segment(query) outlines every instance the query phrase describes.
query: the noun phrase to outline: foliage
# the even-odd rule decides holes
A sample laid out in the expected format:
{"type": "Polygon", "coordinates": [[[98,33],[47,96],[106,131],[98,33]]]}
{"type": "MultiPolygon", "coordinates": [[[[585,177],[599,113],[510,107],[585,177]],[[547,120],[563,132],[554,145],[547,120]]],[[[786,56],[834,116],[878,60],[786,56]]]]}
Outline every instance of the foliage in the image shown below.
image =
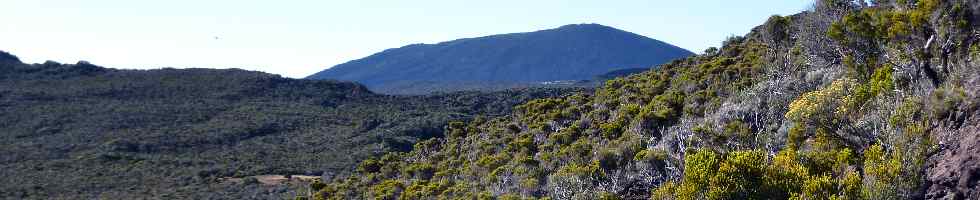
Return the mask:
{"type": "MultiPolygon", "coordinates": [[[[324,83],[274,79],[266,82],[277,90],[263,90],[264,86],[222,93],[210,98],[188,98],[211,93],[180,93],[183,99],[208,99],[222,103],[249,102],[248,106],[204,103],[215,110],[192,115],[212,124],[188,127],[204,136],[185,134],[172,140],[194,144],[160,149],[155,143],[165,136],[133,138],[108,137],[89,151],[73,151],[60,157],[80,156],[89,163],[112,163],[115,168],[169,164],[189,168],[211,165],[223,170],[202,172],[200,177],[245,176],[304,167],[282,167],[298,158],[313,169],[323,169],[315,163],[341,159],[355,151],[361,165],[346,165],[353,174],[339,174],[314,185],[313,199],[857,199],[926,199],[924,191],[948,186],[927,178],[955,176],[932,171],[930,159],[938,150],[947,153],[957,146],[937,146],[935,139],[946,141],[961,138],[973,129],[959,127],[974,122],[976,95],[970,89],[977,76],[965,51],[973,41],[974,27],[949,26],[948,19],[961,19],[970,12],[961,1],[874,1],[820,0],[812,11],[785,17],[774,17],[747,35],[729,37],[720,47],[696,56],[667,63],[652,70],[612,79],[593,92],[539,99],[515,107],[512,113],[473,118],[474,110],[497,110],[472,105],[494,105],[475,97],[467,101],[438,95],[421,97],[381,96],[324,83]],[[237,150],[272,149],[263,144],[284,140],[298,152],[284,155],[273,151],[223,158],[202,150],[212,147],[233,147],[237,150]],[[396,131],[414,119],[432,119],[420,126],[435,129],[396,131]],[[213,143],[192,143],[201,138],[220,137],[213,143]],[[334,141],[369,145],[336,147],[334,141]],[[162,154],[186,160],[172,161],[153,156],[162,154]],[[348,115],[332,118],[320,112],[348,115]],[[275,93],[258,99],[254,94],[275,93]],[[304,161],[312,154],[324,157],[304,161]]],[[[60,98],[99,96],[134,98],[110,91],[81,88],[74,92],[52,95],[39,90],[0,89],[0,98],[32,103],[45,120],[0,122],[36,139],[33,144],[56,140],[62,129],[57,124],[72,123],[62,115],[92,108],[45,106],[60,98]]],[[[14,72],[47,77],[46,81],[13,83],[24,88],[56,80],[94,76],[87,84],[100,83],[116,71],[81,64],[51,74],[43,68],[17,68],[14,72]]],[[[263,78],[255,78],[198,91],[227,91],[263,78]]],[[[139,131],[143,128],[125,126],[83,130],[88,132],[139,131]]],[[[153,82],[187,90],[177,77],[153,82]]],[[[63,162],[33,168],[14,166],[20,172],[70,165],[63,162]]],[[[17,151],[3,159],[22,161],[32,152],[17,151]]],[[[0,109],[18,108],[8,100],[0,102],[0,109]]],[[[51,88],[76,89],[71,83],[51,88]]],[[[109,118],[96,117],[119,124],[129,124],[109,118]]],[[[167,121],[133,118],[137,122],[167,121]]],[[[90,115],[120,111],[101,110],[90,115]]],[[[123,111],[132,107],[108,106],[123,111]]],[[[179,89],[155,89],[171,93],[179,89]]],[[[71,102],[92,101],[82,97],[71,102]]],[[[256,188],[257,184],[236,187],[256,188]]]]}
{"type": "MultiPolygon", "coordinates": [[[[670,161],[669,153],[661,149],[648,148],[647,138],[654,134],[646,130],[675,125],[678,119],[686,115],[701,115],[705,110],[719,106],[721,99],[753,84],[766,47],[757,43],[737,38],[727,43],[725,53],[695,57],[661,66],[661,69],[610,80],[592,95],[574,95],[562,98],[549,98],[534,100],[515,107],[514,116],[464,124],[454,123],[447,127],[447,138],[438,140],[439,144],[425,153],[413,151],[400,158],[411,162],[394,161],[382,163],[380,168],[409,169],[413,166],[430,166],[432,176],[419,177],[410,173],[364,173],[376,175],[350,177],[336,181],[320,191],[319,196],[344,199],[355,198],[378,198],[380,193],[367,192],[387,180],[396,180],[407,185],[415,180],[448,181],[448,185],[467,183],[455,192],[431,193],[401,193],[402,198],[446,197],[453,198],[465,198],[480,191],[495,191],[491,194],[501,198],[526,197],[562,199],[573,198],[599,199],[618,197],[618,191],[592,187],[595,183],[613,184],[625,173],[635,173],[623,171],[634,166],[666,167],[670,161]]],[[[725,134],[734,140],[744,140],[754,133],[749,125],[740,121],[726,123],[725,134]]],[[[364,162],[374,166],[373,158],[364,162]]],[[[409,185],[407,191],[419,191],[409,185]]]]}
{"type": "MultiPolygon", "coordinates": [[[[0,130],[0,137],[6,142],[0,146],[3,172],[19,175],[0,181],[0,196],[19,198],[119,198],[123,199],[162,198],[167,195],[186,194],[183,198],[202,199],[213,197],[235,198],[249,196],[256,198],[281,198],[304,185],[240,185],[226,179],[262,175],[288,175],[339,176],[352,172],[361,160],[390,151],[409,151],[417,141],[444,135],[443,127],[450,121],[469,121],[477,115],[496,116],[510,113],[513,105],[535,98],[557,96],[577,91],[570,89],[523,89],[490,93],[478,92],[462,92],[420,96],[390,96],[374,94],[356,83],[289,79],[269,74],[239,70],[190,69],[124,70],[107,69],[83,62],[73,65],[53,63],[28,65],[17,62],[0,62],[0,130]]],[[[367,160],[358,169],[364,173],[378,173],[383,170],[379,160],[367,160]]]]}
{"type": "MultiPolygon", "coordinates": [[[[388,179],[408,183],[421,179],[440,180],[459,187],[442,192],[404,198],[468,199],[493,196],[502,199],[532,198],[575,199],[906,199],[923,198],[929,152],[937,151],[931,136],[934,127],[955,128],[971,105],[973,94],[965,90],[961,78],[932,86],[919,83],[924,80],[918,73],[936,68],[927,54],[937,53],[940,47],[922,48],[931,34],[945,30],[942,19],[963,17],[963,3],[926,0],[910,2],[821,0],[815,10],[787,17],[775,16],[746,36],[733,36],[724,41],[721,48],[708,49],[704,54],[667,63],[657,69],[608,80],[593,93],[537,100],[517,107],[518,112],[504,117],[449,128],[466,132],[435,140],[439,149],[409,152],[396,161],[384,163],[398,169],[414,165],[433,166],[433,177],[392,174],[376,177],[357,176],[336,180],[319,194],[344,199],[374,198],[364,192],[388,179]],[[811,27],[829,27],[812,34],[811,27]],[[819,37],[813,41],[803,41],[804,37],[819,37]]],[[[945,54],[942,73],[933,73],[941,79],[959,75],[975,77],[959,55],[945,54]]],[[[940,32],[939,37],[963,47],[945,46],[940,48],[973,48],[967,39],[940,32]]],[[[950,33],[970,33],[963,26],[950,33]]]]}
{"type": "MultiPolygon", "coordinates": [[[[927,96],[911,85],[907,59],[923,59],[904,55],[918,54],[910,44],[921,44],[922,35],[936,20],[931,15],[945,5],[934,1],[903,4],[875,2],[873,6],[858,5],[855,1],[821,1],[821,12],[831,12],[827,31],[818,36],[837,39],[831,48],[833,59],[814,55],[821,48],[797,41],[807,16],[771,17],[767,23],[745,37],[734,36],[704,54],[663,64],[657,69],[609,80],[592,94],[535,100],[517,107],[518,112],[510,116],[449,127],[464,132],[437,140],[439,149],[423,152],[409,152],[399,161],[385,163],[397,168],[415,165],[432,166],[434,175],[423,179],[444,181],[460,186],[451,193],[431,194],[422,198],[476,198],[483,194],[503,198],[601,199],[613,197],[627,199],[915,199],[915,191],[921,191],[927,153],[933,148],[927,127],[939,120],[951,118],[969,102],[968,93],[954,87],[944,86],[927,96]],[[769,141],[760,141],[765,135],[776,135],[769,141]]],[[[372,198],[361,195],[366,189],[390,179],[408,183],[421,178],[403,173],[372,178],[353,177],[336,181],[319,194],[341,198],[372,198]]]]}
{"type": "MultiPolygon", "coordinates": [[[[856,172],[848,171],[844,168],[827,171],[818,170],[804,163],[815,157],[801,156],[791,151],[782,151],[776,156],[771,158],[759,151],[738,151],[722,155],[703,149],[685,159],[684,179],[680,184],[668,183],[658,188],[653,192],[654,199],[789,199],[844,199],[857,197],[860,180],[856,172]],[[832,178],[831,174],[845,177],[838,179],[832,178]]],[[[835,154],[836,158],[835,165],[847,166],[850,159],[848,151],[842,151],[835,154]]]]}
{"type": "Polygon", "coordinates": [[[785,116],[788,119],[799,123],[816,126],[830,126],[837,117],[847,113],[849,108],[846,101],[847,97],[853,92],[853,89],[857,83],[851,79],[840,79],[835,81],[825,88],[820,90],[809,92],[801,96],[789,105],[789,109],[785,116]]]}

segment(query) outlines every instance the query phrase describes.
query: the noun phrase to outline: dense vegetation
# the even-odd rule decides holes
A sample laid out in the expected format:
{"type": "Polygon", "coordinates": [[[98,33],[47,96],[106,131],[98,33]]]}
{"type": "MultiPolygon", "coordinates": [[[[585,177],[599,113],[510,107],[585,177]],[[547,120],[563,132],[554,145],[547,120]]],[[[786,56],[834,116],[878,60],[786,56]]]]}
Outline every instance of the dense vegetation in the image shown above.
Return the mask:
{"type": "Polygon", "coordinates": [[[621,77],[623,77],[648,71],[649,70],[651,70],[647,68],[630,68],[626,69],[623,69],[611,71],[597,76],[596,75],[595,80],[600,81],[604,81],[621,77]]]}
{"type": "Polygon", "coordinates": [[[516,87],[534,86],[546,81],[590,80],[597,76],[613,70],[639,67],[646,68],[691,55],[689,51],[651,38],[596,24],[565,25],[559,28],[526,33],[517,33],[462,39],[434,44],[417,44],[388,50],[360,59],[338,65],[308,77],[312,79],[329,79],[353,81],[364,84],[374,92],[399,94],[421,94],[436,91],[479,90],[495,90],[516,87]]]}
{"type": "Polygon", "coordinates": [[[31,65],[23,64],[12,55],[0,51],[0,142],[0,199],[136,199],[279,198],[294,196],[286,185],[262,185],[248,179],[240,184],[224,180],[268,174],[330,176],[347,174],[360,160],[389,151],[407,151],[417,141],[441,136],[448,121],[469,121],[474,115],[497,116],[509,113],[513,105],[535,98],[558,96],[573,91],[556,89],[523,89],[491,93],[471,92],[446,93],[421,96],[388,96],[375,94],[356,83],[289,79],[269,74],[239,70],[190,69],[122,70],[103,68],[83,62],[69,66],[52,62],[31,65]]]}
{"type": "Polygon", "coordinates": [[[517,107],[514,115],[449,124],[444,138],[435,138],[417,143],[411,152],[394,152],[364,161],[357,167],[357,174],[310,185],[317,191],[311,198],[315,199],[980,199],[980,157],[980,116],[977,111],[980,82],[980,15],[980,2],[973,0],[918,0],[872,1],[820,0],[810,10],[791,16],[774,16],[744,37],[733,37],[700,55],[662,65],[659,69],[608,81],[593,93],[534,100],[517,107]]]}

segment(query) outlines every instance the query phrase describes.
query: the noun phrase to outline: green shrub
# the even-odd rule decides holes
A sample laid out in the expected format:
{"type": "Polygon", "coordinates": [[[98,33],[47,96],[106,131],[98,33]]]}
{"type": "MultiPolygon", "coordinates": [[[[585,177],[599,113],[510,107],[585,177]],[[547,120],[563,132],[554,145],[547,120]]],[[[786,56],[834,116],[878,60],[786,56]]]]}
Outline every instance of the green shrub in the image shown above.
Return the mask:
{"type": "Polygon", "coordinates": [[[894,89],[894,82],[892,76],[893,70],[890,66],[886,65],[881,67],[878,67],[870,77],[870,79],[867,83],[855,85],[852,93],[845,98],[844,105],[848,110],[855,110],[864,107],[864,104],[870,100],[880,95],[891,95],[894,89]]]}
{"type": "Polygon", "coordinates": [[[413,163],[408,165],[408,167],[404,168],[404,173],[409,177],[414,177],[419,179],[426,180],[430,179],[434,174],[436,170],[431,164],[425,163],[413,163]]]}
{"type": "Polygon", "coordinates": [[[980,56],[980,42],[974,42],[970,47],[970,51],[971,53],[974,57],[979,56],[980,56]]]}
{"type": "Polygon", "coordinates": [[[909,16],[912,27],[920,27],[925,25],[929,20],[929,18],[932,14],[939,6],[941,0],[917,0],[915,9],[911,11],[909,16]]]}
{"type": "Polygon", "coordinates": [[[521,200],[523,199],[519,196],[514,194],[506,194],[502,195],[495,199],[504,200],[521,200]]]}
{"type": "Polygon", "coordinates": [[[644,149],[635,154],[633,160],[636,161],[644,162],[659,161],[665,161],[667,158],[667,152],[661,149],[644,149]]]}
{"type": "Polygon", "coordinates": [[[792,149],[795,150],[799,148],[803,144],[804,140],[808,137],[807,135],[805,126],[801,124],[794,124],[789,128],[787,135],[787,140],[786,144],[788,149],[792,149]]]}
{"type": "Polygon", "coordinates": [[[889,65],[885,65],[876,69],[869,82],[871,90],[872,96],[876,96],[879,94],[883,94],[890,93],[894,90],[893,71],[892,67],[889,65]]]}
{"type": "Polygon", "coordinates": [[[581,135],[581,129],[578,124],[573,124],[566,128],[559,131],[559,132],[549,135],[549,141],[559,145],[565,145],[570,144],[578,139],[581,135]]]}
{"type": "Polygon", "coordinates": [[[589,164],[576,164],[574,163],[560,167],[555,173],[561,176],[576,176],[584,179],[588,179],[591,177],[601,177],[605,175],[605,174],[602,170],[597,161],[589,164]]]}
{"type": "MultiPolygon", "coordinates": [[[[801,157],[794,151],[781,151],[774,157],[769,157],[761,151],[737,151],[722,155],[702,149],[686,156],[684,174],[681,183],[668,182],[655,189],[651,193],[651,199],[854,199],[858,197],[861,180],[859,175],[847,167],[838,167],[839,171],[827,172],[821,172],[802,162],[807,157],[801,157]]],[[[838,160],[846,166],[850,163],[849,151],[843,151],[831,160],[838,160]]]]}
{"type": "Polygon", "coordinates": [[[364,173],[375,173],[379,172],[382,166],[382,163],[374,159],[365,159],[358,167],[358,171],[364,173]]]}
{"type": "Polygon", "coordinates": [[[689,199],[693,199],[693,197],[686,196],[682,196],[682,194],[678,194],[679,189],[679,185],[673,182],[669,181],[662,184],[658,187],[652,189],[651,194],[651,200],[670,200],[679,199],[684,200],[689,199]]]}
{"type": "Polygon", "coordinates": [[[876,144],[867,149],[864,155],[865,179],[869,180],[862,190],[862,195],[867,199],[900,199],[897,193],[898,189],[895,185],[901,172],[901,163],[896,159],[890,159],[886,153],[882,146],[876,144]]]}
{"type": "Polygon", "coordinates": [[[854,41],[847,35],[850,34],[864,40],[874,40],[878,35],[876,27],[874,26],[871,14],[868,12],[857,12],[845,15],[841,21],[833,23],[827,33],[830,37],[843,43],[849,43],[854,41]]]}
{"type": "Polygon", "coordinates": [[[533,154],[538,151],[537,146],[534,142],[534,139],[529,135],[522,135],[512,140],[507,145],[507,151],[512,152],[518,153],[533,154]]]}
{"type": "Polygon", "coordinates": [[[561,148],[559,151],[560,157],[566,158],[570,160],[577,161],[588,161],[592,156],[592,145],[588,138],[583,137],[577,140],[570,145],[566,147],[561,148]]]}
{"type": "Polygon", "coordinates": [[[713,145],[721,145],[730,139],[729,135],[715,131],[712,127],[715,126],[712,124],[701,124],[691,128],[691,132],[694,133],[695,138],[702,140],[700,141],[708,142],[713,145]]]}
{"type": "Polygon", "coordinates": [[[319,191],[326,187],[328,185],[318,180],[317,180],[310,184],[310,188],[314,191],[319,191]]]}
{"type": "Polygon", "coordinates": [[[397,180],[393,180],[389,179],[390,180],[385,180],[378,184],[373,186],[370,191],[370,196],[377,200],[393,200],[397,199],[405,188],[403,183],[397,180]]]}
{"type": "Polygon", "coordinates": [[[477,160],[476,164],[479,166],[491,171],[496,169],[503,165],[507,162],[503,157],[503,156],[490,155],[486,155],[486,156],[481,157],[477,160]]]}
{"type": "Polygon", "coordinates": [[[910,124],[915,122],[922,114],[923,106],[918,98],[907,98],[898,106],[889,118],[889,124],[896,127],[904,127],[910,124]]]}
{"type": "Polygon", "coordinates": [[[603,169],[610,170],[618,168],[619,164],[622,159],[622,155],[620,155],[616,152],[610,149],[604,149],[599,151],[596,157],[596,160],[599,166],[603,169]]]}
{"type": "Polygon", "coordinates": [[[765,195],[756,190],[763,184],[763,179],[765,175],[765,164],[764,155],[760,152],[734,152],[725,157],[725,161],[718,163],[718,168],[708,170],[717,170],[714,175],[710,177],[707,190],[707,195],[709,199],[767,199],[765,195]],[[748,186],[757,186],[755,187],[746,187],[748,186]]]}
{"type": "Polygon", "coordinates": [[[769,18],[765,24],[767,25],[766,33],[771,37],[773,41],[783,41],[788,35],[788,31],[791,20],[787,17],[783,17],[778,15],[774,15],[769,18]]]}
{"type": "Polygon", "coordinates": [[[540,186],[541,185],[541,181],[538,179],[534,177],[528,177],[523,179],[522,179],[519,184],[522,188],[531,189],[538,189],[540,186]]]}
{"type": "Polygon", "coordinates": [[[719,156],[713,151],[705,149],[701,149],[696,151],[693,155],[689,155],[685,158],[684,165],[684,176],[682,184],[678,192],[680,196],[686,196],[693,197],[707,191],[710,187],[710,180],[715,174],[720,161],[719,156]]]}
{"type": "Polygon", "coordinates": [[[936,119],[944,119],[950,116],[957,108],[960,105],[965,101],[966,97],[965,91],[959,88],[938,88],[931,94],[930,106],[931,116],[936,119]]]}
{"type": "Polygon", "coordinates": [[[740,143],[745,142],[751,139],[752,135],[752,131],[748,124],[745,123],[740,120],[733,120],[725,124],[723,128],[723,132],[730,138],[737,138],[740,143]]]}
{"type": "Polygon", "coordinates": [[[604,192],[600,192],[598,196],[598,200],[620,200],[623,199],[616,195],[616,194],[603,191],[604,192]]]}
{"type": "Polygon", "coordinates": [[[853,99],[852,95],[857,84],[854,80],[845,78],[836,80],[825,88],[819,90],[806,93],[790,104],[788,112],[785,115],[786,119],[791,120],[797,123],[812,126],[832,126],[832,122],[836,119],[852,111],[848,105],[852,104],[853,99]]]}
{"type": "Polygon", "coordinates": [[[600,130],[604,138],[610,139],[614,139],[620,137],[625,130],[624,128],[626,125],[626,120],[622,118],[618,118],[610,122],[604,123],[600,125],[600,130]]]}
{"type": "Polygon", "coordinates": [[[451,138],[458,138],[465,137],[467,132],[466,128],[466,124],[462,122],[454,121],[455,122],[450,122],[447,126],[447,131],[449,134],[447,135],[451,138]]]}

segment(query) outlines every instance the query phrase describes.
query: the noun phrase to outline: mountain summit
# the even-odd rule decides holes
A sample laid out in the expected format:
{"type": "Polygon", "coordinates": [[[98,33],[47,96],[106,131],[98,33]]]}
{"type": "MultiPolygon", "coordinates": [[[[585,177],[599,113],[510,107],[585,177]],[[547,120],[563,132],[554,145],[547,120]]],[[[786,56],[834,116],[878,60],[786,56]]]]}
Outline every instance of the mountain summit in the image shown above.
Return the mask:
{"type": "Polygon", "coordinates": [[[0,63],[9,63],[14,64],[21,63],[21,62],[18,57],[15,56],[4,51],[0,51],[0,63]]]}
{"type": "Polygon", "coordinates": [[[347,62],[312,75],[307,79],[332,79],[361,82],[376,92],[400,94],[414,94],[441,91],[480,89],[498,89],[535,84],[548,81],[577,80],[588,80],[610,71],[631,68],[647,68],[692,55],[689,51],[661,41],[599,24],[576,24],[562,26],[558,28],[525,33],[516,33],[461,39],[435,44],[415,44],[383,51],[367,57],[347,62]]]}

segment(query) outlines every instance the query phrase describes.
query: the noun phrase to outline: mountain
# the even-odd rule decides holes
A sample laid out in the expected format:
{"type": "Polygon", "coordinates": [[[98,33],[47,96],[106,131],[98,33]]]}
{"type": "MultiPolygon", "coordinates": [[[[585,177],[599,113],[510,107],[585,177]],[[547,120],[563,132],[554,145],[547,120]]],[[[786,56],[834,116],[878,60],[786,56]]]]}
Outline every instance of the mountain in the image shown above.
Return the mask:
{"type": "Polygon", "coordinates": [[[443,136],[443,127],[451,121],[468,121],[477,116],[499,116],[510,112],[513,105],[535,98],[560,96],[575,91],[564,89],[524,89],[490,93],[476,92],[445,93],[421,96],[389,96],[372,93],[362,85],[349,82],[290,79],[271,74],[243,70],[191,69],[125,70],[104,68],[85,62],[74,64],[23,64],[13,55],[0,51],[0,142],[0,199],[279,199],[295,195],[301,184],[267,184],[262,177],[278,175],[345,175],[361,160],[389,151],[408,151],[416,141],[443,136]]]}
{"type": "Polygon", "coordinates": [[[15,56],[6,52],[0,51],[0,63],[9,64],[21,64],[21,62],[18,57],[15,56]]]}
{"type": "Polygon", "coordinates": [[[307,77],[309,79],[328,79],[353,81],[364,84],[373,91],[394,94],[418,94],[436,91],[477,90],[490,90],[515,87],[531,86],[547,81],[590,80],[596,76],[613,70],[639,67],[647,68],[692,55],[689,51],[660,41],[598,24],[565,25],[559,28],[526,33],[517,33],[462,39],[434,44],[415,44],[388,50],[366,57],[335,66],[307,77]]]}
{"type": "Polygon", "coordinates": [[[640,73],[610,80],[592,93],[534,100],[519,106],[508,116],[448,125],[445,137],[419,142],[411,152],[395,152],[363,161],[355,174],[313,184],[313,199],[764,199],[980,199],[980,81],[980,2],[973,0],[874,1],[817,0],[812,9],[790,16],[773,16],[746,35],[727,38],[721,47],[640,73]]]}

